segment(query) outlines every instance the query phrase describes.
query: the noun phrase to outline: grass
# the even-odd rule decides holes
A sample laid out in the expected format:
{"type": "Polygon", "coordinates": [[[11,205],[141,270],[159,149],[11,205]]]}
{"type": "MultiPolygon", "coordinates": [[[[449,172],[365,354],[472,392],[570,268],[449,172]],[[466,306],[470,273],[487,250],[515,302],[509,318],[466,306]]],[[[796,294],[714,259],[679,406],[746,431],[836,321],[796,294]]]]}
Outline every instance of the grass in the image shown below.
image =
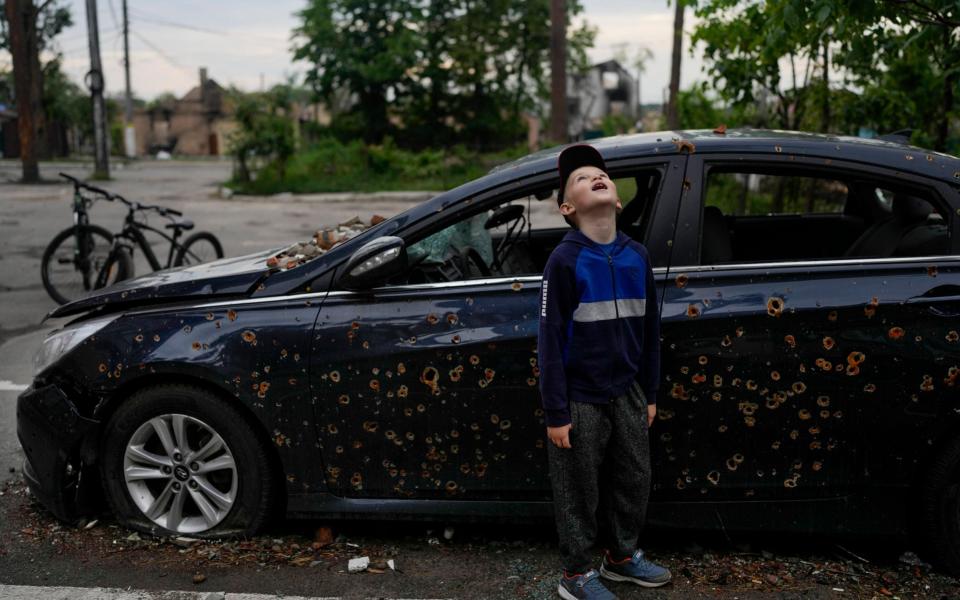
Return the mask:
{"type": "Polygon", "coordinates": [[[249,182],[232,180],[227,184],[237,192],[255,194],[340,192],[347,191],[368,192],[390,190],[446,190],[481,176],[494,166],[524,155],[528,152],[523,145],[497,153],[478,153],[459,146],[446,149],[433,149],[414,151],[399,148],[389,138],[381,145],[367,145],[358,141],[342,143],[332,138],[327,138],[292,156],[283,167],[275,160],[257,170],[249,182]]]}

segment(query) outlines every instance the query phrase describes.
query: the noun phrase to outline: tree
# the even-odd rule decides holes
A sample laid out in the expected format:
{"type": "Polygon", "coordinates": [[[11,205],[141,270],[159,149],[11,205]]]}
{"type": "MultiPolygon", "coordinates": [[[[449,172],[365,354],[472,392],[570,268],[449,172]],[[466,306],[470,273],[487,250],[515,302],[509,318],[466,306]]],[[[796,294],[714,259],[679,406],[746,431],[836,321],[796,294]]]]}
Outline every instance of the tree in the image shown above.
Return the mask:
{"type": "Polygon", "coordinates": [[[247,94],[234,90],[230,93],[235,103],[235,117],[239,127],[230,140],[230,151],[236,159],[236,171],[234,179],[241,183],[249,183],[256,166],[275,162],[282,179],[287,162],[295,150],[295,139],[292,120],[289,115],[291,108],[291,91],[289,85],[279,85],[264,93],[247,94]]]}
{"type": "MultiPolygon", "coordinates": [[[[487,149],[513,144],[523,136],[522,111],[537,109],[549,95],[550,0],[313,0],[299,15],[303,23],[295,31],[294,58],[311,64],[305,81],[330,105],[347,90],[353,98],[351,112],[334,116],[335,130],[344,131],[344,123],[369,142],[379,142],[386,135],[401,132],[404,145],[419,147],[443,145],[463,141],[476,148],[487,149]]],[[[586,48],[593,44],[594,31],[586,25],[568,30],[567,67],[579,71],[586,62],[586,48]]],[[[582,11],[577,0],[566,0],[568,18],[582,11]]]]}
{"type": "Polygon", "coordinates": [[[388,104],[407,92],[411,86],[411,69],[417,62],[417,53],[422,44],[418,29],[422,13],[419,4],[414,0],[311,0],[306,8],[297,14],[303,23],[294,30],[294,59],[306,61],[314,66],[306,73],[306,82],[322,97],[330,97],[340,88],[347,88],[356,98],[354,109],[364,120],[364,139],[369,142],[381,141],[391,128],[388,116],[388,104]]]}
{"type": "Polygon", "coordinates": [[[39,181],[38,155],[43,154],[46,120],[43,101],[44,87],[44,74],[40,61],[40,52],[52,47],[54,37],[65,27],[72,24],[68,8],[59,6],[55,0],[47,0],[38,7],[30,0],[6,0],[3,17],[0,21],[0,50],[6,49],[12,54],[15,102],[18,112],[18,131],[22,169],[22,181],[30,183],[39,181]]]}
{"type": "Polygon", "coordinates": [[[863,126],[884,132],[905,128],[914,128],[913,142],[943,150],[950,148],[950,124],[957,118],[960,93],[960,28],[960,6],[953,0],[721,0],[700,0],[694,9],[700,20],[692,40],[703,44],[713,89],[726,101],[739,108],[768,104],[756,110],[757,125],[853,133],[863,126]],[[844,85],[832,86],[829,72],[837,72],[844,85]]]}
{"type": "MultiPolygon", "coordinates": [[[[840,40],[840,47],[834,54],[834,62],[846,70],[846,79],[854,86],[862,89],[862,114],[865,124],[880,130],[914,128],[913,142],[943,151],[951,148],[951,125],[960,115],[960,5],[954,0],[872,0],[851,4],[833,12],[828,18],[836,21],[835,28],[845,33],[840,40]]],[[[960,151],[960,142],[954,138],[952,144],[953,151],[960,151]]]]}
{"type": "Polygon", "coordinates": [[[568,141],[567,110],[566,46],[567,14],[564,0],[550,0],[551,38],[550,44],[551,76],[551,137],[556,141],[562,143],[568,141]]]}
{"type": "Polygon", "coordinates": [[[671,66],[671,74],[668,103],[666,111],[668,128],[675,129],[679,127],[679,119],[677,106],[680,82],[684,17],[686,6],[685,0],[675,0],[675,13],[673,35],[673,42],[671,66]]]}
{"type": "Polygon", "coordinates": [[[804,2],[797,0],[750,0],[744,3],[731,0],[707,0],[700,3],[695,11],[700,20],[692,39],[693,43],[702,43],[715,90],[727,101],[740,108],[776,97],[773,115],[759,112],[761,122],[757,125],[796,130],[803,119],[811,90],[810,85],[820,51],[822,39],[830,34],[827,27],[815,27],[817,5],[822,1],[804,2]]]}

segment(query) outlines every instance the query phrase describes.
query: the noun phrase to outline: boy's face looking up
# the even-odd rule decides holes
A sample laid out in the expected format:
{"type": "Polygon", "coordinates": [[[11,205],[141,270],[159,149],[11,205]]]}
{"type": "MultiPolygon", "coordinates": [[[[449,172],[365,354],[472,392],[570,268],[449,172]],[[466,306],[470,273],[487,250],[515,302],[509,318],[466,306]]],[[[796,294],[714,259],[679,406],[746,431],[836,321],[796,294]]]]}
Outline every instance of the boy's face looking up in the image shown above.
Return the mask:
{"type": "Polygon", "coordinates": [[[615,184],[604,171],[597,167],[587,165],[574,170],[567,179],[564,191],[564,201],[559,207],[561,214],[577,225],[584,218],[594,219],[615,218],[617,214],[622,208],[617,192],[615,184]]]}

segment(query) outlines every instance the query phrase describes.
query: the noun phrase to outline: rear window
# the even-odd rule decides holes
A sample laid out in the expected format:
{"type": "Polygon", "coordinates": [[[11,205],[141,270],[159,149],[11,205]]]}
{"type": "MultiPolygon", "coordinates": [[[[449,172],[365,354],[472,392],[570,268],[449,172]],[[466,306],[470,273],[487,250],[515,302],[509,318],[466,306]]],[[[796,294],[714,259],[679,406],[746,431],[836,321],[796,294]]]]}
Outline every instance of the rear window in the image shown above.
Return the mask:
{"type": "Polygon", "coordinates": [[[843,212],[848,193],[847,184],[835,179],[804,176],[755,173],[741,173],[710,171],[707,183],[706,205],[718,207],[723,214],[734,216],[760,215],[839,214],[843,212]]]}

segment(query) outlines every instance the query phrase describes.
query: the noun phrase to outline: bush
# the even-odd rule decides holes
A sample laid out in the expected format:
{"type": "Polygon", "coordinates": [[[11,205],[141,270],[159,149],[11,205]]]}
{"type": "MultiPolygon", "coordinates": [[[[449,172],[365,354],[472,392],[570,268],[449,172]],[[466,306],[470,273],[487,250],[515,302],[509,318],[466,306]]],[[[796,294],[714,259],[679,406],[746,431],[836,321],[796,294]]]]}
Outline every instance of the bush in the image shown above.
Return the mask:
{"type": "Polygon", "coordinates": [[[284,168],[279,161],[273,161],[260,168],[248,183],[236,178],[230,186],[242,193],[267,194],[282,192],[305,193],[350,191],[367,192],[385,190],[445,190],[479,177],[494,166],[525,154],[527,149],[521,146],[499,153],[479,154],[459,145],[446,149],[432,149],[413,151],[399,148],[391,138],[386,138],[380,145],[367,145],[357,139],[344,143],[333,137],[325,137],[287,159],[284,168]]]}

